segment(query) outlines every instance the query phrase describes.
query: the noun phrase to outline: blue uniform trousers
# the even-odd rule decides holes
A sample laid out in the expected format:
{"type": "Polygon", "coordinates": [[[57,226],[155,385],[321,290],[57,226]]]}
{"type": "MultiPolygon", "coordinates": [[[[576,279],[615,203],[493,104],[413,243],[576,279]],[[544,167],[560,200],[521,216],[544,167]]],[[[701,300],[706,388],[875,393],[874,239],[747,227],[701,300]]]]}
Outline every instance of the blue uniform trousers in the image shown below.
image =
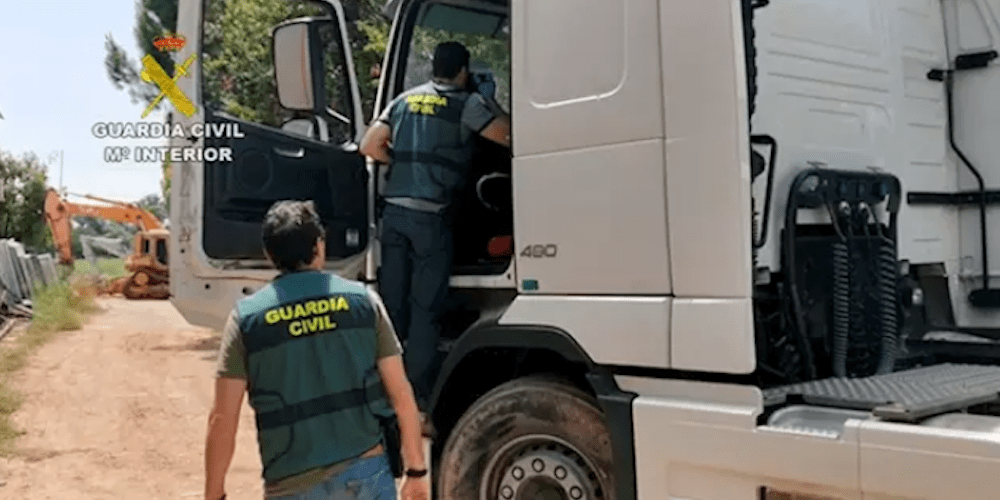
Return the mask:
{"type": "Polygon", "coordinates": [[[330,477],[325,481],[304,492],[292,495],[269,497],[265,500],[397,500],[396,486],[385,453],[374,457],[360,459],[340,474],[330,477]]]}
{"type": "Polygon", "coordinates": [[[382,215],[383,231],[381,243],[380,293],[399,337],[405,344],[404,360],[409,378],[422,411],[426,411],[426,405],[433,387],[433,369],[437,354],[437,347],[440,336],[440,318],[449,287],[453,253],[452,232],[448,218],[443,215],[387,204],[382,215]]]}

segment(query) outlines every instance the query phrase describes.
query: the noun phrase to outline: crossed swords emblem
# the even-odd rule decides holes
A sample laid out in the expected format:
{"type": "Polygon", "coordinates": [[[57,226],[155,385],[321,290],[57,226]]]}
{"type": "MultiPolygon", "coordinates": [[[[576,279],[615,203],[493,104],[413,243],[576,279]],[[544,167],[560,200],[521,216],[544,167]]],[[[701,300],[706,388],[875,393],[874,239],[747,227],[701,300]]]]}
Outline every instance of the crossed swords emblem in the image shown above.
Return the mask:
{"type": "Polygon", "coordinates": [[[191,65],[197,56],[193,53],[180,65],[175,67],[175,74],[173,78],[168,77],[164,70],[152,56],[148,54],[142,59],[143,69],[140,75],[143,81],[156,84],[160,88],[160,93],[149,105],[142,114],[142,118],[146,117],[164,97],[168,98],[179,111],[190,117],[195,113],[196,108],[190,100],[180,89],[176,84],[177,80],[182,76],[188,76],[187,68],[191,65]]]}

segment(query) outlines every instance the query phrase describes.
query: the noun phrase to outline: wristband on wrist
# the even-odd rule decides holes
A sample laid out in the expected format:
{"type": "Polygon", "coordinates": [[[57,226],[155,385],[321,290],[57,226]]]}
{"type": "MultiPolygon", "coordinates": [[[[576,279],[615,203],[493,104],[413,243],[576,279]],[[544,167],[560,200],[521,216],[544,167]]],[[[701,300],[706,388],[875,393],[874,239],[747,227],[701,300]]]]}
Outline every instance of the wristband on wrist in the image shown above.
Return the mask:
{"type": "Polygon", "coordinates": [[[406,476],[409,477],[417,478],[425,476],[428,472],[427,469],[422,469],[418,470],[412,469],[407,469],[405,473],[406,476]]]}

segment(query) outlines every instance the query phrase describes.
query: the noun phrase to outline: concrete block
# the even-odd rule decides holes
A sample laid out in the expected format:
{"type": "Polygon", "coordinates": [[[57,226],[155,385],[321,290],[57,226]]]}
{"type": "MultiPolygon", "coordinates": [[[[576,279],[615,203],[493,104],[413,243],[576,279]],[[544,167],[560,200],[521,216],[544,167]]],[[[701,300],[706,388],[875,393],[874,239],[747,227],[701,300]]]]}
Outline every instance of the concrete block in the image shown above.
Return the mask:
{"type": "Polygon", "coordinates": [[[14,267],[14,263],[11,257],[12,251],[8,243],[9,239],[0,239],[0,285],[7,291],[8,295],[7,300],[17,302],[21,301],[21,295],[20,284],[14,267]]]}
{"type": "Polygon", "coordinates": [[[58,279],[58,274],[55,265],[54,257],[50,254],[41,254],[39,257],[43,272],[48,283],[55,283],[58,279]]]}
{"type": "Polygon", "coordinates": [[[23,245],[19,242],[12,240],[9,244],[13,251],[13,256],[14,266],[17,272],[22,294],[22,298],[26,300],[33,296],[33,283],[29,267],[26,262],[27,254],[24,249],[23,245]]]}
{"type": "Polygon", "coordinates": [[[38,254],[29,254],[27,258],[27,262],[29,266],[31,274],[34,280],[36,286],[44,286],[48,284],[48,280],[43,271],[41,265],[38,254]]]}
{"type": "Polygon", "coordinates": [[[16,251],[16,246],[14,240],[4,240],[4,244],[0,246],[4,260],[9,282],[8,281],[9,288],[18,302],[27,298],[28,292],[25,288],[25,281],[20,260],[16,251]]]}

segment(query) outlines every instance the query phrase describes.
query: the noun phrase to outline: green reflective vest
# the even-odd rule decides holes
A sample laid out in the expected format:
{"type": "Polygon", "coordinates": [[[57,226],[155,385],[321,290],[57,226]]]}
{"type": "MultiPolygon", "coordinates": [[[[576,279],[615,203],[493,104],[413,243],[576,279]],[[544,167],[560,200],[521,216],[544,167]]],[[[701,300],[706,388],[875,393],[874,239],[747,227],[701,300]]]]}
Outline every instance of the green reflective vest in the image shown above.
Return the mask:
{"type": "Polygon", "coordinates": [[[441,90],[430,82],[404,93],[393,104],[393,160],[383,195],[387,198],[412,198],[421,199],[444,205],[449,204],[457,190],[464,184],[472,152],[471,131],[465,130],[462,121],[463,110],[471,94],[464,90],[441,90]]]}
{"type": "Polygon", "coordinates": [[[376,366],[377,346],[376,315],[366,290],[359,284],[317,270],[284,274],[254,294],[237,302],[237,312],[247,356],[249,403],[255,411],[264,480],[269,484],[285,477],[361,455],[381,441],[382,433],[376,414],[387,415],[388,403],[376,366]]]}

